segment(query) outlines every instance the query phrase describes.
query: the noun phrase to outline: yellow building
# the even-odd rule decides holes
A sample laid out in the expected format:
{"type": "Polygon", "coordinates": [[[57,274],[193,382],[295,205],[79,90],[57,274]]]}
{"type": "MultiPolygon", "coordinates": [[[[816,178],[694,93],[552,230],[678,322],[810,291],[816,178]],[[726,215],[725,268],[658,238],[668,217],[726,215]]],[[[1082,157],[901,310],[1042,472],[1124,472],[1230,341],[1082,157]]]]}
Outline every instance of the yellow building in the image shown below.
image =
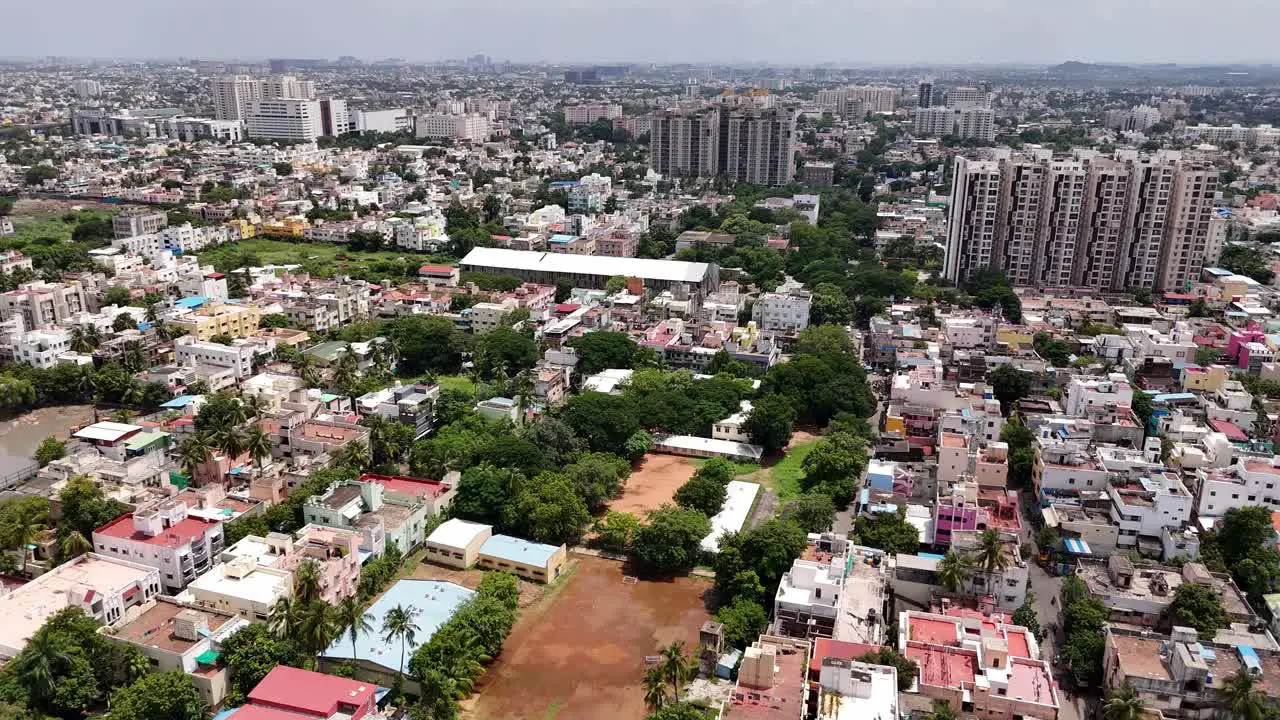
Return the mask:
{"type": "Polygon", "coordinates": [[[236,218],[225,223],[237,229],[241,240],[249,239],[257,236],[258,232],[257,226],[253,223],[243,218],[236,218]]]}
{"type": "Polygon", "coordinates": [[[1010,326],[997,329],[997,341],[1005,343],[1011,348],[1014,349],[1021,347],[1030,347],[1033,345],[1034,335],[1021,326],[1014,327],[1010,326]]]}
{"type": "Polygon", "coordinates": [[[169,324],[180,329],[202,341],[207,341],[215,336],[224,334],[234,337],[245,337],[253,335],[257,330],[260,319],[260,311],[256,306],[247,305],[213,304],[208,305],[178,319],[172,320],[169,324]]]}
{"type": "Polygon", "coordinates": [[[263,223],[260,233],[266,236],[280,236],[303,237],[305,230],[309,228],[309,223],[304,216],[291,216],[280,220],[273,220],[263,223]]]}
{"type": "Polygon", "coordinates": [[[532,542],[511,536],[501,535],[494,535],[484,542],[478,553],[477,566],[484,569],[510,572],[528,580],[545,583],[554,581],[560,576],[567,561],[567,548],[563,544],[556,546],[532,542]]]}
{"type": "Polygon", "coordinates": [[[1186,367],[1182,372],[1183,390],[1190,391],[1216,392],[1221,389],[1229,378],[1227,368],[1222,365],[1212,365],[1205,367],[1186,367]]]}

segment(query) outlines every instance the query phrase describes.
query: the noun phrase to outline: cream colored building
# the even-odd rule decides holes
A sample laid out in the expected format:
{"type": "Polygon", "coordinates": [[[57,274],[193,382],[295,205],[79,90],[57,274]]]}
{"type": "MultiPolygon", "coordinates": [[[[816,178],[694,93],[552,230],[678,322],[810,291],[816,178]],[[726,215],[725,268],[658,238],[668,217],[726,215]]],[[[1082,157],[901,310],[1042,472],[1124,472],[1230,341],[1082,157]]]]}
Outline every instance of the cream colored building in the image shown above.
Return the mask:
{"type": "Polygon", "coordinates": [[[261,314],[257,307],[250,305],[215,304],[201,308],[174,320],[170,321],[170,325],[182,329],[202,341],[207,341],[216,336],[222,334],[238,337],[252,336],[257,330],[261,314]]]}
{"type": "Polygon", "coordinates": [[[479,557],[480,549],[492,535],[492,528],[487,525],[470,522],[454,518],[444,522],[426,539],[425,543],[428,560],[444,565],[465,569],[475,564],[479,557]]]}
{"type": "Polygon", "coordinates": [[[202,606],[248,619],[265,622],[269,616],[271,607],[279,598],[292,596],[292,572],[261,566],[253,557],[238,557],[230,561],[215,566],[195,580],[188,588],[196,603],[202,606]]]}

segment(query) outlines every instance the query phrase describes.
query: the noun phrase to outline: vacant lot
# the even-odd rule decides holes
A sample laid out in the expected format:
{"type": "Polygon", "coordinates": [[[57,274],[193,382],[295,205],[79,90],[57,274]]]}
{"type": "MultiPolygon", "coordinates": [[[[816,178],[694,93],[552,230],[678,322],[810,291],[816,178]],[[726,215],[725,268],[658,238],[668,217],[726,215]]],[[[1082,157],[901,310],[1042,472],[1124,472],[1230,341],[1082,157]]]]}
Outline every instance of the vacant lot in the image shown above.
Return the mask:
{"type": "Polygon", "coordinates": [[[648,454],[644,459],[642,465],[630,475],[620,496],[609,504],[609,510],[634,513],[641,515],[666,503],[671,503],[674,492],[690,478],[697,469],[696,461],[677,456],[657,454],[648,454]]]}
{"type": "MultiPolygon", "coordinates": [[[[471,589],[477,588],[486,572],[478,569],[459,570],[424,561],[416,563],[409,577],[413,579],[444,581],[452,582],[471,589]]],[[[547,590],[547,586],[542,584],[529,582],[521,579],[519,583],[520,591],[520,604],[522,608],[530,606],[543,597],[547,590]]]]}
{"type": "Polygon", "coordinates": [[[540,602],[524,611],[497,661],[481,677],[477,699],[466,703],[468,717],[478,720],[596,720],[600,718],[641,719],[646,713],[641,686],[645,657],[671,641],[684,641],[691,650],[697,646],[698,629],[709,618],[702,596],[711,586],[703,580],[685,577],[669,581],[624,582],[623,564],[593,557],[575,556],[575,569],[540,602]]]}

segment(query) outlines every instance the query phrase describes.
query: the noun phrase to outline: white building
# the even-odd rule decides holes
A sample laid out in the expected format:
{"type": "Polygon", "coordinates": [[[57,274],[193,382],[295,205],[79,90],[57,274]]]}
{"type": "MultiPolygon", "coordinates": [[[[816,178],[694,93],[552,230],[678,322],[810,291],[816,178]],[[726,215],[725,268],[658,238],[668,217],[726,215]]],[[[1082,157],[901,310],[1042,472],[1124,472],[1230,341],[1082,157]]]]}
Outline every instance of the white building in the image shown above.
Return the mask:
{"type": "Polygon", "coordinates": [[[1197,499],[1197,515],[1203,518],[1219,518],[1232,508],[1259,506],[1272,507],[1280,506],[1280,456],[1245,455],[1237,463],[1225,469],[1198,472],[1199,480],[1199,491],[1197,499]]]}
{"type": "Polygon", "coordinates": [[[485,303],[478,303],[470,308],[470,315],[472,332],[477,335],[486,333],[500,326],[505,318],[514,308],[502,303],[483,302],[485,303]]]}
{"type": "Polygon", "coordinates": [[[158,569],[162,586],[171,594],[180,591],[212,566],[224,544],[223,526],[221,522],[189,517],[186,505],[180,501],[169,500],[155,507],[129,513],[94,531],[92,540],[95,553],[109,557],[124,559],[158,569]]]}
{"type": "Polygon", "coordinates": [[[1193,498],[1181,481],[1172,472],[1144,477],[1125,485],[1113,483],[1108,489],[1112,502],[1111,518],[1119,528],[1117,544],[1121,549],[1136,546],[1139,537],[1149,538],[1152,543],[1158,542],[1167,530],[1176,532],[1190,521],[1193,498]]]}
{"type": "Polygon", "coordinates": [[[281,98],[268,100],[257,100],[249,102],[246,120],[246,136],[252,138],[265,138],[307,142],[313,141],[324,134],[320,101],[295,98],[281,98]]]}
{"type": "Polygon", "coordinates": [[[215,116],[217,120],[244,121],[247,117],[250,103],[262,97],[261,84],[249,75],[234,75],[215,79],[213,85],[213,97],[215,116]]]}
{"type": "Polygon", "coordinates": [[[1133,392],[1126,376],[1122,373],[1112,373],[1106,379],[1077,376],[1073,376],[1068,384],[1064,398],[1064,412],[1069,415],[1080,417],[1086,416],[1088,408],[1103,407],[1109,405],[1131,407],[1133,392]]]}
{"type": "Polygon", "coordinates": [[[776,292],[762,293],[752,307],[752,319],[761,330],[788,333],[795,333],[808,328],[811,305],[811,293],[800,288],[787,292],[776,292]]]}
{"type": "Polygon", "coordinates": [[[14,361],[30,365],[42,369],[49,369],[58,363],[58,357],[70,351],[71,331],[60,328],[49,328],[33,330],[15,334],[11,337],[10,345],[14,361]]]}
{"type": "Polygon", "coordinates": [[[292,572],[260,565],[252,556],[240,556],[218,565],[198,577],[187,590],[199,605],[239,616],[246,619],[264,622],[268,619],[272,605],[280,598],[292,596],[292,572]]]}
{"type": "Polygon", "coordinates": [[[623,113],[622,106],[618,104],[602,103],[590,103],[588,104],[572,105],[564,107],[564,121],[570,125],[588,125],[600,119],[610,120],[621,118],[623,113]]]}
{"type": "Polygon", "coordinates": [[[996,134],[994,111],[988,108],[976,107],[968,107],[960,108],[935,106],[915,109],[914,134],[923,137],[942,137],[949,136],[978,139],[990,142],[995,140],[996,134]]]}
{"type": "Polygon", "coordinates": [[[219,343],[198,341],[194,336],[188,335],[175,339],[176,360],[182,365],[211,365],[217,367],[231,369],[237,379],[243,379],[253,375],[253,363],[256,347],[251,345],[224,345],[219,343]]]}
{"type": "Polygon", "coordinates": [[[159,573],[153,568],[141,563],[92,553],[88,553],[74,558],[35,579],[0,596],[0,613],[6,620],[0,624],[0,658],[8,659],[16,656],[50,616],[67,607],[79,607],[89,617],[108,625],[121,619],[126,610],[145,603],[160,593],[159,573]]]}
{"type": "Polygon", "coordinates": [[[488,139],[491,131],[489,119],[483,115],[473,114],[424,114],[415,117],[415,135],[421,138],[449,138],[466,140],[470,142],[482,142],[488,139]]]}
{"type": "Polygon", "coordinates": [[[712,429],[712,439],[725,440],[742,443],[750,442],[748,434],[744,431],[744,426],[753,409],[751,401],[743,400],[740,404],[740,411],[715,423],[712,429]]]}
{"type": "Polygon", "coordinates": [[[412,132],[414,120],[407,110],[402,108],[395,109],[375,110],[359,110],[354,113],[354,129],[361,133],[403,133],[412,132]]]}

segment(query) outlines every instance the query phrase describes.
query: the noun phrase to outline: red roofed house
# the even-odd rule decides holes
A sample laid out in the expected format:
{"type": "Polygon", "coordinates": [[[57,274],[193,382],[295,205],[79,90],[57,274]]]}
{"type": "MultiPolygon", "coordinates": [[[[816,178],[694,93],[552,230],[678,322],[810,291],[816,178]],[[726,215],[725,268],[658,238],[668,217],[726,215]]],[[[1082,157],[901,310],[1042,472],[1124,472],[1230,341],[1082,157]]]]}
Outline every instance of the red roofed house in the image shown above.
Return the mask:
{"type": "Polygon", "coordinates": [[[168,500],[155,507],[139,510],[119,517],[94,531],[92,539],[95,552],[108,557],[126,560],[158,569],[161,582],[167,594],[176,594],[211,567],[213,560],[225,545],[222,522],[189,517],[186,505],[182,501],[168,500]]]}
{"type": "Polygon", "coordinates": [[[459,281],[460,275],[459,268],[450,266],[430,265],[425,265],[420,267],[418,273],[426,282],[430,287],[441,286],[457,286],[459,281]]]}
{"type": "Polygon", "coordinates": [[[277,665],[248,694],[249,703],[235,713],[236,719],[248,718],[252,720],[282,720],[296,717],[328,720],[339,717],[345,720],[359,720],[377,715],[376,696],[377,686],[371,683],[343,678],[281,665],[277,665]],[[283,711],[272,713],[264,710],[283,711]]]}

